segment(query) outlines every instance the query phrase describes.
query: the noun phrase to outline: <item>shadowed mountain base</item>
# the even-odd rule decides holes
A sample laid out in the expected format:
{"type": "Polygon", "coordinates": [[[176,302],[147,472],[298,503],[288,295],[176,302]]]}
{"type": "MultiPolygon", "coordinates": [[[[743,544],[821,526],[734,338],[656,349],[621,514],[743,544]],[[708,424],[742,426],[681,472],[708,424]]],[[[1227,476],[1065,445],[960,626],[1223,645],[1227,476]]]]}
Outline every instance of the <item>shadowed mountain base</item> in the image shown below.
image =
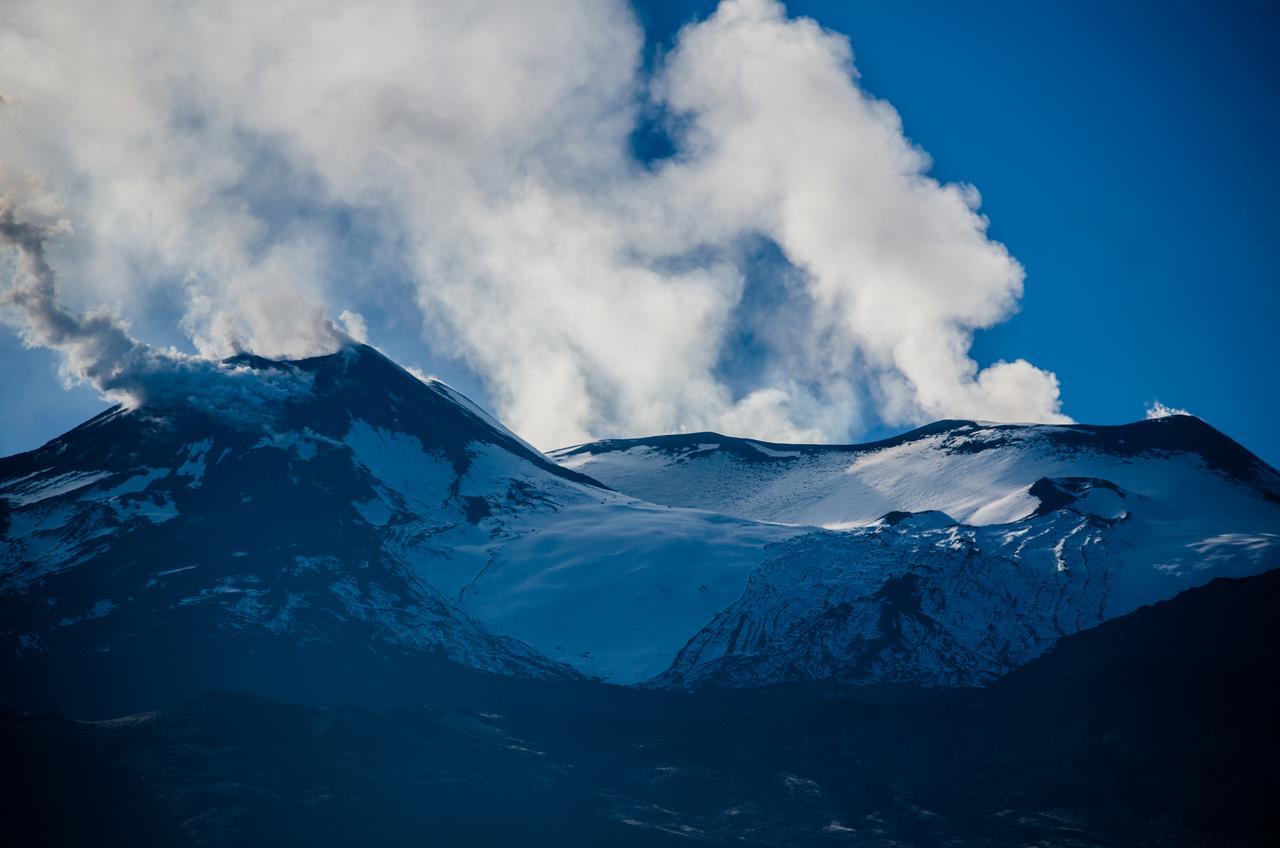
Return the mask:
{"type": "Polygon", "coordinates": [[[569,681],[457,690],[435,704],[375,711],[359,706],[324,708],[288,705],[239,695],[209,695],[126,719],[93,723],[8,713],[0,721],[0,754],[10,786],[0,796],[5,844],[261,845],[664,844],[859,845],[1247,846],[1273,844],[1280,822],[1273,801],[1280,789],[1280,738],[1273,720],[1280,705],[1280,642],[1272,613],[1280,601],[1280,570],[1244,580],[1221,580],[1066,639],[1052,652],[986,690],[869,692],[833,698],[809,687],[691,694],[637,691],[569,681]]]}

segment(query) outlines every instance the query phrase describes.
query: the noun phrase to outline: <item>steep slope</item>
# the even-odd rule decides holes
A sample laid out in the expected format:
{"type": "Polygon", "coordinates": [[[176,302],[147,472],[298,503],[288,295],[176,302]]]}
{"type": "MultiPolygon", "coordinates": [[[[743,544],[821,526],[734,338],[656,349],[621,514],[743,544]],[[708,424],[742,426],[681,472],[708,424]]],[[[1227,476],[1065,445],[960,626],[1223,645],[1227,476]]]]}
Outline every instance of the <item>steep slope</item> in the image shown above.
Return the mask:
{"type": "Polygon", "coordinates": [[[510,483],[495,510],[530,499],[516,485],[535,478],[547,498],[583,479],[554,466],[435,387],[422,384],[368,348],[286,364],[239,356],[226,364],[227,392],[213,405],[200,402],[110,410],[41,448],[0,462],[0,526],[4,531],[0,592],[7,676],[29,700],[62,703],[88,682],[106,679],[103,690],[139,688],[189,676],[188,686],[232,685],[257,656],[267,677],[306,654],[321,676],[326,665],[383,662],[398,673],[422,673],[443,661],[505,674],[564,677],[575,673],[516,640],[495,636],[418,576],[384,543],[379,527],[398,514],[427,515],[436,528],[461,525],[488,504],[459,490],[478,460],[497,454],[507,462],[490,473],[510,483]],[[289,384],[278,404],[242,403],[235,390],[240,380],[289,384]]]}
{"type": "Polygon", "coordinates": [[[736,596],[780,529],[640,503],[553,464],[441,383],[423,383],[366,346],[311,360],[276,362],[243,356],[224,363],[224,386],[212,397],[108,411],[37,450],[0,461],[0,633],[5,679],[23,703],[59,705],[92,695],[88,681],[102,681],[100,694],[154,690],[173,694],[248,681],[343,668],[326,691],[342,691],[341,677],[368,687],[367,665],[385,666],[384,678],[432,677],[443,663],[520,676],[569,677],[588,673],[632,683],[660,673],[692,634],[736,596]],[[264,403],[261,384],[279,389],[264,403]]]}

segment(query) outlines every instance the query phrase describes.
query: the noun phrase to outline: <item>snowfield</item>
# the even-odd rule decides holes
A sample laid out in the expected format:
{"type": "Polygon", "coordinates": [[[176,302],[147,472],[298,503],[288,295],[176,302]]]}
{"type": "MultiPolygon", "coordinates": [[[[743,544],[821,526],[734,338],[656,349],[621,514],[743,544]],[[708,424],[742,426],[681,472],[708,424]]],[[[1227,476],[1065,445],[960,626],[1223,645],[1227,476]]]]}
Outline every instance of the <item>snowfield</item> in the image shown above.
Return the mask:
{"type": "Polygon", "coordinates": [[[849,446],[784,446],[709,434],[606,441],[553,451],[549,456],[616,489],[653,502],[714,511],[750,519],[840,529],[871,524],[890,511],[941,511],[960,523],[975,526],[1010,523],[1030,516],[1042,503],[1029,490],[1040,478],[1083,477],[1107,480],[1134,495],[1167,505],[1180,515],[1191,514],[1208,499],[1227,497],[1224,512],[1249,517],[1273,514],[1259,498],[1259,488],[1276,487],[1276,473],[1202,422],[1189,416],[1172,416],[1120,427],[1040,425],[996,425],[962,421],[940,422],[883,442],[849,446]],[[1238,486],[1240,475],[1259,487],[1238,486]]]}

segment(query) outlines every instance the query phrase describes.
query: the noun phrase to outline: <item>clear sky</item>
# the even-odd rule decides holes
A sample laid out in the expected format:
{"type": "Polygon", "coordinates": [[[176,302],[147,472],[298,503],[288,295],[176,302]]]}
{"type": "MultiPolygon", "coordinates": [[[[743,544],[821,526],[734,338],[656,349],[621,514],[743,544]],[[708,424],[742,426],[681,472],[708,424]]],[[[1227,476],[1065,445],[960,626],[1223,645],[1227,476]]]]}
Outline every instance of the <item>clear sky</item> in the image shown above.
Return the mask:
{"type": "MultiPolygon", "coordinates": [[[[1139,419],[1153,400],[1197,414],[1276,465],[1280,463],[1280,398],[1274,325],[1280,313],[1280,279],[1272,256],[1280,213],[1280,121],[1277,117],[1279,12],[1275,3],[811,2],[792,0],[786,9],[850,38],[863,90],[894,106],[908,138],[929,153],[937,180],[972,184],[980,191],[991,238],[1004,244],[1027,272],[1018,314],[974,335],[971,354],[980,366],[1024,357],[1060,380],[1063,412],[1084,423],[1119,423],[1139,419]]],[[[64,391],[57,382],[55,353],[23,349],[13,334],[3,329],[0,342],[0,454],[33,447],[96,412],[103,404],[87,385],[64,391]]],[[[487,405],[495,406],[494,382],[470,360],[423,343],[421,321],[404,317],[386,291],[355,303],[369,321],[371,340],[402,361],[440,375],[487,405]]],[[[644,57],[656,68],[682,25],[708,17],[714,2],[641,2],[634,9],[645,31],[644,57]]],[[[150,342],[183,344],[176,299],[158,298],[134,322],[150,342]]],[[[632,138],[637,156],[657,162],[671,152],[662,127],[647,126],[632,138]]],[[[748,274],[769,275],[777,266],[766,249],[748,274]]],[[[871,420],[860,433],[870,439],[895,428],[871,420]]],[[[746,333],[735,362],[752,363],[746,333]]],[[[718,373],[731,388],[734,378],[723,366],[718,373]]],[[[394,278],[395,266],[378,272],[394,278]]]]}

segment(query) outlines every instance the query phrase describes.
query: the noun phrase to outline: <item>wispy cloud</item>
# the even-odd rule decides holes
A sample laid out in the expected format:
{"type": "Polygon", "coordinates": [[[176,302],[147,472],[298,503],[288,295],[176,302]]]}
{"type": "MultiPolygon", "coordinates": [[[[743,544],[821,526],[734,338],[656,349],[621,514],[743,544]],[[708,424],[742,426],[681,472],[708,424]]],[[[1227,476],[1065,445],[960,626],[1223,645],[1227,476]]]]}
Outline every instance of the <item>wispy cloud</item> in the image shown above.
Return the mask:
{"type": "MultiPolygon", "coordinates": [[[[118,304],[121,314],[152,319],[161,304],[181,303],[184,330],[205,357],[247,348],[266,355],[320,354],[350,336],[378,338],[379,326],[361,316],[417,308],[426,341],[437,354],[461,357],[482,378],[503,420],[544,448],[606,435],[713,428],[774,439],[844,439],[875,419],[897,424],[945,416],[1028,421],[1062,421],[1057,378],[1021,359],[980,370],[969,354],[973,332],[1012,315],[1021,293],[1024,271],[988,236],[975,189],[929,178],[927,155],[906,140],[894,109],[859,88],[848,41],[765,0],[726,0],[710,19],[688,26],[651,76],[642,71],[643,37],[627,5],[599,0],[528,2],[224,2],[210,5],[14,0],[0,44],[2,183],[41,186],[42,207],[9,212],[12,221],[71,218],[78,233],[59,237],[56,259],[73,302],[118,304]],[[629,139],[643,110],[669,115],[676,155],[647,166],[633,159],[629,139]],[[750,243],[776,243],[790,268],[775,274],[773,307],[752,302],[750,243]],[[755,328],[752,367],[725,379],[747,321],[755,328]]],[[[26,339],[67,351],[70,373],[97,381],[112,349],[85,358],[72,343],[26,328],[26,339]]],[[[126,356],[135,344],[117,317],[94,312],[96,321],[126,356]]]]}

